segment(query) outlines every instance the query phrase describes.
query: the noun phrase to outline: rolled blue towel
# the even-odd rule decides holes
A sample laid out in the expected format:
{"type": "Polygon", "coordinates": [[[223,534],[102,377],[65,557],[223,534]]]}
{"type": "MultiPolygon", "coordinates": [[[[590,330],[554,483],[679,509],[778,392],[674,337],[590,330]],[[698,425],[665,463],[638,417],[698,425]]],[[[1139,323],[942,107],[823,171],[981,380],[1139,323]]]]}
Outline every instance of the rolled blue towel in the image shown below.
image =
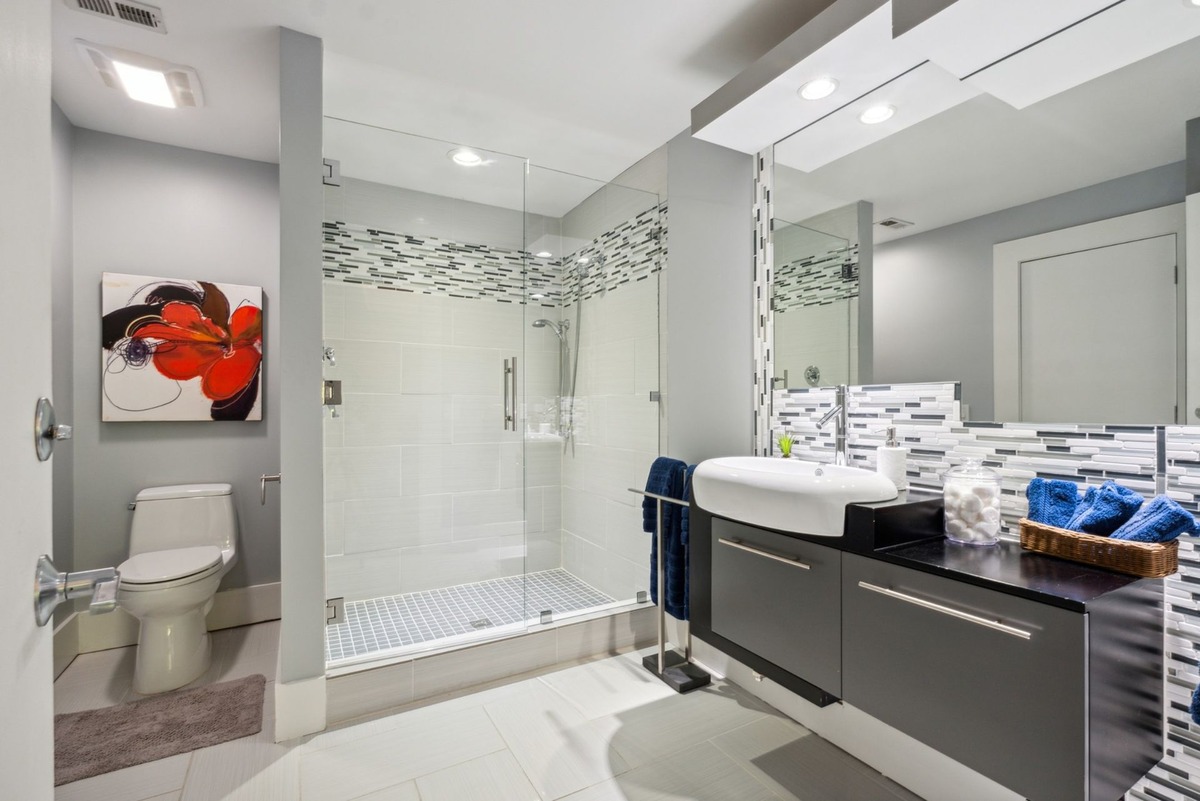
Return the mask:
{"type": "Polygon", "coordinates": [[[1108,479],[1098,488],[1090,488],[1065,528],[1101,536],[1109,536],[1132,517],[1142,505],[1144,499],[1137,493],[1108,479]]]}
{"type": "Polygon", "coordinates": [[[1075,483],[1063,480],[1048,480],[1038,477],[1031,481],[1026,490],[1029,506],[1028,518],[1035,522],[1064,529],[1073,516],[1079,503],[1079,488],[1075,483]]]}
{"type": "Polygon", "coordinates": [[[1139,509],[1135,515],[1112,534],[1112,538],[1140,542],[1163,543],[1172,541],[1184,533],[1196,533],[1196,521],[1192,514],[1166,495],[1159,495],[1139,509]]]}

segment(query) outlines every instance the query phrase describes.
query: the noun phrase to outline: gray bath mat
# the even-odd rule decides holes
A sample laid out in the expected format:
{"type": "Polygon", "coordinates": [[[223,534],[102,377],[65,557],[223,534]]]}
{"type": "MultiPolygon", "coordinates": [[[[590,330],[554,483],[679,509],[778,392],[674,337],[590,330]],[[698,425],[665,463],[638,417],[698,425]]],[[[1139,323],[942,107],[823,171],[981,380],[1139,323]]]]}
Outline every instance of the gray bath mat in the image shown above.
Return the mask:
{"type": "Polygon", "coordinates": [[[189,689],[111,707],[55,716],[55,786],[247,736],[261,732],[265,681],[263,675],[254,675],[232,681],[189,689]]]}

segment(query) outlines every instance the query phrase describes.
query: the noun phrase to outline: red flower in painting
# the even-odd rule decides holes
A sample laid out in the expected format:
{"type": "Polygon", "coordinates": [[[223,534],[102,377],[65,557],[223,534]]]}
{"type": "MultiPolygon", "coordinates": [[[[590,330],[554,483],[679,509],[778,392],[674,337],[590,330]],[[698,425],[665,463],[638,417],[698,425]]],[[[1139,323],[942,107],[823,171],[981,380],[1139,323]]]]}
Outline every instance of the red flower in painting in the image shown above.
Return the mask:
{"type": "Polygon", "coordinates": [[[153,363],[160,373],[168,378],[183,381],[199,377],[204,395],[215,401],[227,400],[241,392],[256,376],[261,361],[262,317],[260,308],[250,305],[241,306],[231,314],[227,331],[202,314],[200,308],[191,303],[175,301],[166,303],[162,308],[161,321],[140,325],[132,336],[157,341],[153,349],[153,363]]]}

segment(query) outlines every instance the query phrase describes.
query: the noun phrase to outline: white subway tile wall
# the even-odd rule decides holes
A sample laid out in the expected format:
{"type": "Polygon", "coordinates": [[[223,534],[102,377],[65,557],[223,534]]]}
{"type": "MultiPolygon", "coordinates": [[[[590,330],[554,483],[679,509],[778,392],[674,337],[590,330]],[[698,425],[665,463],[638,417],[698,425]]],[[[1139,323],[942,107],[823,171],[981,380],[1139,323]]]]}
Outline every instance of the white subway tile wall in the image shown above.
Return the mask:
{"type": "Polygon", "coordinates": [[[594,199],[578,220],[563,219],[584,244],[561,260],[533,260],[518,250],[480,246],[338,222],[325,224],[325,344],[335,349],[336,365],[325,364],[325,378],[343,381],[340,417],[326,419],[327,594],[354,602],[509,579],[530,572],[565,570],[588,583],[599,598],[632,599],[648,586],[649,538],[640,531],[639,500],[626,489],[641,486],[658,449],[660,409],[648,396],[659,388],[659,280],[665,246],[665,205],[635,207],[632,194],[606,204],[594,199]],[[503,428],[502,360],[518,357],[523,416],[530,426],[555,421],[560,375],[558,340],[549,327],[531,328],[535,317],[572,321],[567,340],[575,351],[576,299],[582,295],[574,443],[530,439],[503,428]],[[546,297],[527,308],[522,285],[522,268],[546,297]],[[619,214],[632,215],[587,240],[582,235],[619,214]]]}

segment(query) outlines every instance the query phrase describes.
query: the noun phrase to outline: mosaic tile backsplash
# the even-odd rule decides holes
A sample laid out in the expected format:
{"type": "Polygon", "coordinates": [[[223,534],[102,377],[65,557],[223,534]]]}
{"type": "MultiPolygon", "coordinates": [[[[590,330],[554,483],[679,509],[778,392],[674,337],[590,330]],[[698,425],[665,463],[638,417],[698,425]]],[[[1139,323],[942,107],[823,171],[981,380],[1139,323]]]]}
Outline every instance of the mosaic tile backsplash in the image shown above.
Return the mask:
{"type": "MultiPolygon", "coordinates": [[[[1195,515],[1200,509],[1200,427],[1087,425],[970,422],[960,420],[961,394],[957,382],[850,387],[848,402],[848,454],[852,465],[874,469],[876,448],[883,444],[887,425],[895,425],[902,444],[909,448],[908,475],[910,486],[940,492],[942,472],[969,457],[978,458],[1002,475],[1003,536],[1016,539],[1015,522],[1028,511],[1023,489],[1034,476],[1069,479],[1083,485],[1100,483],[1109,477],[1149,497],[1155,494],[1160,437],[1167,493],[1195,515]]],[[[1200,676],[1200,558],[1195,541],[1184,537],[1179,544],[1180,572],[1165,580],[1166,608],[1166,757],[1126,795],[1127,801],[1200,801],[1200,727],[1191,722],[1187,707],[1200,676]]],[[[820,431],[814,423],[834,405],[835,391],[831,388],[775,390],[770,428],[775,435],[787,430],[797,439],[792,449],[798,457],[832,462],[834,451],[833,426],[820,431]]]]}

